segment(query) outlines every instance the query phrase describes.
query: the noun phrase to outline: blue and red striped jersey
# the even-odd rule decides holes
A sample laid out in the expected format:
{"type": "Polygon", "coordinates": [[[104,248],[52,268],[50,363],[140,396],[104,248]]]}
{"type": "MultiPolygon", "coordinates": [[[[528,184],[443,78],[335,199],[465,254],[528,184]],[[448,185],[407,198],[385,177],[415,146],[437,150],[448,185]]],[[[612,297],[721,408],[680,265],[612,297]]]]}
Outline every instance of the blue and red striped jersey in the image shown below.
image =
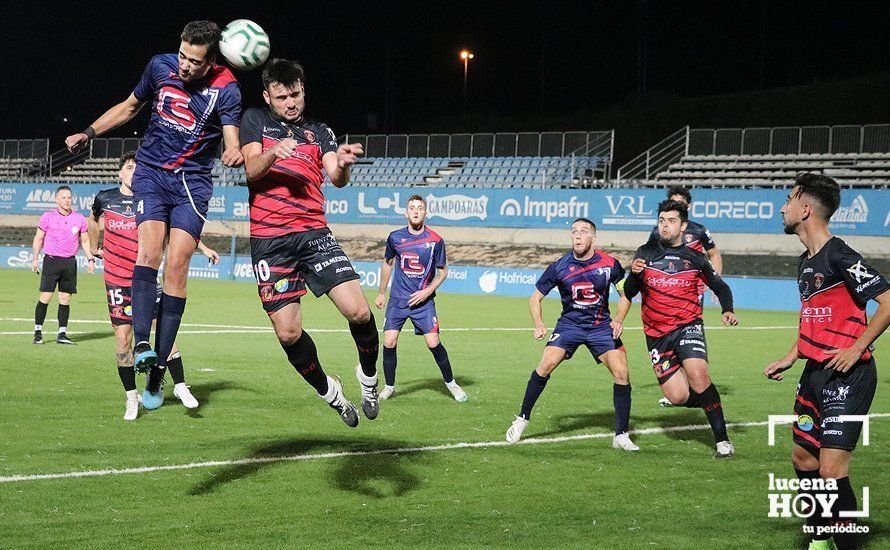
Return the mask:
{"type": "Polygon", "coordinates": [[[586,328],[602,325],[608,326],[611,320],[608,304],[610,285],[619,283],[624,277],[625,271],[617,259],[600,250],[595,250],[594,255],[586,260],[576,259],[573,252],[568,253],[549,266],[536,283],[537,290],[546,296],[554,288],[558,288],[563,306],[561,318],[586,328]]]}
{"type": "Polygon", "coordinates": [[[211,68],[207,75],[198,82],[183,83],[178,76],[178,54],[162,54],[151,58],[132,94],[139,100],[150,104],[150,120],[143,143],[137,153],[137,163],[170,170],[180,169],[187,172],[200,172],[209,171],[217,154],[218,141],[222,135],[222,127],[226,125],[239,126],[241,114],[241,94],[237,80],[228,68],[218,65],[211,68]]]}
{"type": "MultiPolygon", "coordinates": [[[[391,299],[396,300],[401,307],[405,307],[411,294],[427,287],[434,279],[437,270],[447,265],[445,242],[439,235],[427,227],[419,234],[412,234],[407,226],[390,233],[387,240],[385,255],[386,260],[394,259],[395,269],[391,290],[391,299]]],[[[435,292],[429,299],[430,301],[435,297],[435,292]]]]}

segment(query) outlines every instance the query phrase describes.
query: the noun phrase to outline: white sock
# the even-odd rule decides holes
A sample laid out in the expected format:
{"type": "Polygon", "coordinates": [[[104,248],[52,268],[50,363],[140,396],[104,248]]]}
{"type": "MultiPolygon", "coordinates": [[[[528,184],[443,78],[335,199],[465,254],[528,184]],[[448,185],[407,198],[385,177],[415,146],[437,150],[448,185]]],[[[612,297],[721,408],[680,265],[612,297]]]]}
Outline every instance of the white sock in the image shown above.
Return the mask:
{"type": "Polygon", "coordinates": [[[336,396],[336,381],[331,377],[327,375],[328,387],[328,392],[324,395],[319,395],[323,400],[329,404],[331,404],[335,400],[336,396]]]}
{"type": "Polygon", "coordinates": [[[178,383],[174,385],[174,390],[178,389],[187,389],[187,386],[185,382],[181,382],[183,383],[178,383]]]}
{"type": "Polygon", "coordinates": [[[458,387],[458,385],[456,381],[456,379],[452,379],[452,381],[451,382],[447,382],[446,385],[447,387],[452,388],[458,387]]]}
{"type": "Polygon", "coordinates": [[[128,401],[137,401],[138,399],[138,390],[129,390],[125,392],[128,401]]]}
{"type": "Polygon", "coordinates": [[[376,374],[370,377],[366,376],[359,368],[357,372],[361,384],[367,387],[376,387],[378,382],[377,376],[376,374]]]}
{"type": "Polygon", "coordinates": [[[42,325],[36,324],[35,325],[35,331],[42,331],[42,325]]]}
{"type": "Polygon", "coordinates": [[[67,327],[65,326],[60,326],[58,331],[60,334],[68,332],[67,331],[67,327]]]}
{"type": "Polygon", "coordinates": [[[393,385],[385,385],[385,389],[392,391],[394,391],[395,386],[393,385]]]}

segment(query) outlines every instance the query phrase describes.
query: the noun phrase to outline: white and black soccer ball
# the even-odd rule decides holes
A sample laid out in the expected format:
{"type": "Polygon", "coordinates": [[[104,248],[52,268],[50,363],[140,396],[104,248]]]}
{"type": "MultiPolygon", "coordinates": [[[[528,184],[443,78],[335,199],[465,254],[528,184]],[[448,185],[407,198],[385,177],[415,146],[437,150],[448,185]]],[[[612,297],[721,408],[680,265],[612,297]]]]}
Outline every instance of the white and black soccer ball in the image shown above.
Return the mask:
{"type": "Polygon", "coordinates": [[[269,56],[270,44],[268,34],[256,23],[246,19],[240,19],[230,22],[222,31],[219,46],[220,52],[230,64],[236,68],[244,70],[251,70],[263,64],[269,56]]]}

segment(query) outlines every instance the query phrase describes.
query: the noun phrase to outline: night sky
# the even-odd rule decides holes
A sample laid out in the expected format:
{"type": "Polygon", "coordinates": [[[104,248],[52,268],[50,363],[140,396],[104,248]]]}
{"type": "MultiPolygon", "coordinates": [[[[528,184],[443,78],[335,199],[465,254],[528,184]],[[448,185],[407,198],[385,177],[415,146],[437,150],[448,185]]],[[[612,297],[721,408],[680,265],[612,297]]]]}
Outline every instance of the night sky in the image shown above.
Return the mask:
{"type": "MultiPolygon", "coordinates": [[[[488,116],[496,127],[499,116],[560,116],[661,94],[691,97],[836,80],[890,70],[889,9],[876,3],[751,1],[723,2],[620,1],[616,2],[381,2],[142,2],[109,7],[89,2],[8,2],[4,4],[3,35],[7,45],[6,74],[0,83],[4,106],[0,120],[0,137],[63,137],[88,125],[105,109],[130,94],[150,56],[176,51],[182,26],[189,20],[209,18],[223,25],[236,17],[256,20],[271,35],[272,55],[300,60],[306,69],[309,112],[341,133],[423,131],[425,118],[453,119],[452,131],[462,130],[461,102],[462,66],[457,57],[460,48],[470,48],[477,56],[470,64],[468,112],[488,116]],[[369,128],[369,118],[376,118],[376,128],[369,128]]],[[[260,102],[259,71],[238,73],[247,106],[260,102]]],[[[113,135],[143,133],[146,108],[137,120],[113,135]]]]}

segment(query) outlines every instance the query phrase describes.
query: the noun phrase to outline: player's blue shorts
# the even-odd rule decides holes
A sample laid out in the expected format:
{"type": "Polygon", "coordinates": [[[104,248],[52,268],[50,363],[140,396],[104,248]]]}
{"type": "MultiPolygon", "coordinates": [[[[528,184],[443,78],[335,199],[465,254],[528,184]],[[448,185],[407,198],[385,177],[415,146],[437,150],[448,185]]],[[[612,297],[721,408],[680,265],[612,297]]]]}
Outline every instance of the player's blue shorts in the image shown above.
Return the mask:
{"type": "Polygon", "coordinates": [[[611,327],[606,322],[594,328],[585,328],[573,323],[560,319],[553,331],[547,345],[561,348],[566,351],[566,359],[570,359],[579,346],[584,345],[588,348],[595,360],[599,363],[599,356],[609,351],[623,348],[622,340],[613,338],[611,327]]]}
{"type": "Polygon", "coordinates": [[[198,241],[200,237],[212,195],[213,185],[210,173],[194,172],[175,172],[140,164],[135,169],[132,181],[137,224],[150,220],[163,221],[170,228],[177,228],[187,232],[198,241]],[[188,193],[184,186],[188,184],[188,193]]]}
{"type": "Polygon", "coordinates": [[[384,330],[401,330],[406,321],[410,319],[415,329],[415,334],[420,335],[440,332],[434,301],[430,300],[418,307],[412,308],[406,305],[402,305],[396,300],[391,299],[387,307],[384,326],[384,330]]]}

